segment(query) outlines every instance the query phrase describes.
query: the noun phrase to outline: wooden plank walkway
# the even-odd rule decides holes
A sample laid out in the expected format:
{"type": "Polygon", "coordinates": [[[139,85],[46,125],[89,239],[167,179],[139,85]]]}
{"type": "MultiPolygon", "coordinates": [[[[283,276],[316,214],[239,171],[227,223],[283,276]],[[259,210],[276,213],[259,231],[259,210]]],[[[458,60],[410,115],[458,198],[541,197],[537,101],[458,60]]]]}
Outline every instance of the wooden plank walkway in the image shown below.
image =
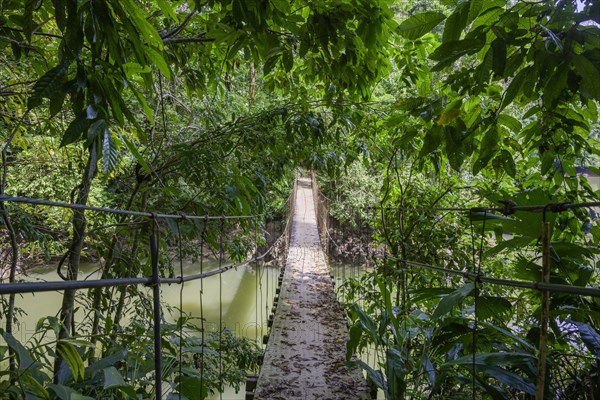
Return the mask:
{"type": "Polygon", "coordinates": [[[369,399],[368,390],[361,370],[344,368],[345,348],[348,334],[344,315],[336,299],[331,279],[319,238],[310,179],[299,179],[288,257],[280,295],[267,348],[255,391],[255,399],[369,399]]]}

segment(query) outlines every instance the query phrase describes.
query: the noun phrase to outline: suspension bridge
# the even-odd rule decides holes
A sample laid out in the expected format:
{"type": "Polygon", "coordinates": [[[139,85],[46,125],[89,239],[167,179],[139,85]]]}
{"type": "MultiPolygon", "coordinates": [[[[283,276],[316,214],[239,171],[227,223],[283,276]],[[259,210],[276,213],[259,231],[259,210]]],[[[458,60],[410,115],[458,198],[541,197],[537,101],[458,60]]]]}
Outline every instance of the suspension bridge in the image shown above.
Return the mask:
{"type": "Polygon", "coordinates": [[[345,317],[337,302],[332,280],[319,237],[312,181],[301,177],[298,181],[291,236],[286,265],[281,277],[281,289],[273,319],[268,323],[272,325],[263,363],[254,393],[249,393],[248,398],[264,399],[368,399],[368,390],[361,372],[357,369],[349,369],[344,367],[347,332],[345,317]]]}
{"type": "MultiPolygon", "coordinates": [[[[149,236],[151,275],[47,282],[0,282],[0,295],[100,288],[146,285],[150,287],[151,324],[154,332],[154,356],[153,387],[144,398],[173,399],[182,398],[182,383],[163,388],[165,382],[191,382],[182,378],[184,372],[182,356],[186,350],[180,340],[178,368],[165,368],[161,334],[165,321],[161,304],[161,284],[179,284],[183,294],[185,282],[197,281],[201,283],[200,293],[201,351],[193,357],[200,367],[199,384],[203,385],[204,357],[215,356],[206,353],[203,302],[203,282],[210,277],[218,278],[218,295],[219,303],[217,361],[219,388],[223,389],[224,350],[222,333],[226,325],[223,320],[223,274],[241,268],[256,268],[256,342],[264,332],[263,321],[267,321],[267,329],[262,342],[264,351],[259,373],[248,378],[244,397],[251,399],[368,399],[369,391],[361,371],[345,365],[347,333],[345,316],[337,301],[318,228],[320,223],[316,184],[314,177],[297,179],[289,204],[288,224],[282,237],[287,254],[285,265],[276,266],[277,275],[257,265],[274,247],[241,263],[225,263],[223,242],[226,235],[225,222],[234,228],[243,220],[258,218],[253,216],[192,216],[180,214],[163,214],[102,208],[32,199],[0,196],[0,201],[6,202],[74,209],[132,217],[151,223],[137,226],[138,231],[149,236]],[[219,224],[218,268],[203,270],[203,256],[200,254],[200,271],[184,276],[181,247],[182,243],[181,226],[187,223],[197,223],[204,226],[199,245],[202,254],[204,234],[209,223],[219,224]],[[166,221],[178,235],[180,276],[162,276],[159,266],[160,250],[159,221],[166,221]],[[180,376],[174,380],[165,371],[180,376]]],[[[503,208],[438,208],[434,210],[483,214],[483,223],[494,212],[510,215],[516,212],[536,212],[542,214],[543,238],[542,282],[516,281],[485,276],[478,268],[471,270],[458,270],[401,258],[397,255],[386,255],[389,259],[411,268],[431,270],[447,276],[456,275],[476,285],[488,284],[543,292],[539,364],[537,378],[538,399],[543,397],[545,357],[549,302],[548,292],[600,298],[600,288],[569,285],[550,282],[549,273],[551,244],[546,214],[567,212],[579,208],[600,207],[600,201],[579,204],[563,203],[528,206],[507,205],[503,208]]],[[[26,370],[34,365],[32,360],[20,359],[18,368],[26,370]]],[[[477,354],[476,341],[478,327],[473,323],[473,358],[477,354]]],[[[22,347],[16,356],[22,357],[22,347]]],[[[180,325],[180,339],[184,336],[180,325]]],[[[176,363],[171,356],[169,364],[176,363]]],[[[183,313],[180,299],[179,312],[183,313]]],[[[11,335],[12,331],[6,329],[6,334],[11,335]]]]}
{"type": "MultiPolygon", "coordinates": [[[[281,272],[277,281],[274,273],[257,272],[256,337],[264,332],[263,322],[268,322],[263,340],[264,349],[259,375],[250,375],[246,385],[245,399],[369,399],[365,378],[357,367],[347,367],[345,363],[346,340],[348,335],[345,316],[337,300],[333,282],[320,239],[316,213],[317,195],[316,181],[313,177],[297,179],[289,201],[288,223],[282,236],[287,253],[285,264],[276,268],[281,272]],[[264,303],[267,311],[272,306],[270,318],[260,309],[264,303]]],[[[204,343],[205,317],[202,303],[204,281],[211,277],[218,278],[219,309],[218,332],[226,328],[223,318],[223,274],[239,268],[258,267],[257,263],[273,250],[274,246],[261,255],[256,255],[242,263],[224,263],[223,245],[224,223],[228,221],[234,224],[242,219],[253,218],[246,216],[235,217],[229,216],[217,217],[151,213],[103,208],[33,199],[3,196],[0,201],[83,210],[88,212],[105,213],[149,220],[152,227],[149,239],[152,273],[150,277],[127,277],[39,282],[0,283],[0,295],[9,295],[67,290],[78,290],[145,285],[151,287],[152,307],[154,334],[154,399],[173,398],[172,388],[162,388],[166,381],[160,327],[166,323],[160,301],[162,284],[177,284],[183,286],[186,282],[200,281],[200,312],[202,339],[204,343]],[[200,272],[184,276],[183,266],[178,277],[161,277],[159,236],[156,231],[160,220],[175,221],[179,245],[179,261],[182,266],[181,247],[181,224],[201,222],[206,225],[212,223],[221,224],[221,232],[218,268],[205,272],[200,255],[200,272]]],[[[219,346],[219,376],[223,375],[223,354],[219,346]]],[[[196,359],[204,366],[204,348],[196,359]]],[[[202,236],[200,246],[204,248],[202,236]]]]}

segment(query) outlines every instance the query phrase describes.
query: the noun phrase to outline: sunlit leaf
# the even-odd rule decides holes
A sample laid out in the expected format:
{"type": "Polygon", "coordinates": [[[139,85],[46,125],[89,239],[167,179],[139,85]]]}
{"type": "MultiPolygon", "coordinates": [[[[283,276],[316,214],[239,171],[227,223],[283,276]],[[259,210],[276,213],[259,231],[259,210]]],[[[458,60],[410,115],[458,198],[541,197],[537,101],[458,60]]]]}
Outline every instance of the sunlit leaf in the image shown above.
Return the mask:
{"type": "Polygon", "coordinates": [[[432,316],[434,319],[438,319],[450,313],[452,309],[461,304],[464,299],[473,292],[475,287],[473,283],[467,283],[467,284],[449,294],[441,299],[432,316]]]}
{"type": "Polygon", "coordinates": [[[418,39],[420,37],[429,32],[438,25],[445,19],[445,15],[437,12],[426,12],[414,15],[405,20],[399,25],[397,29],[400,34],[406,38],[412,40],[418,39]]]}

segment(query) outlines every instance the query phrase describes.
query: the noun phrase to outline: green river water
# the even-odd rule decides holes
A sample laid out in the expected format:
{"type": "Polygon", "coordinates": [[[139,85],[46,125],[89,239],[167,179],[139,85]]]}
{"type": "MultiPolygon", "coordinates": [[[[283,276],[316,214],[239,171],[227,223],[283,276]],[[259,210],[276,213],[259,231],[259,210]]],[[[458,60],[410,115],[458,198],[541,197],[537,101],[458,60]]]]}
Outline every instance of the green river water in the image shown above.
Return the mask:
{"type": "MultiPolygon", "coordinates": [[[[205,320],[205,328],[212,331],[217,330],[219,324],[232,330],[236,335],[258,340],[261,344],[262,335],[267,333],[267,322],[272,304],[279,272],[277,268],[246,266],[230,270],[222,274],[205,278],[203,284],[202,306],[205,320]]],[[[46,292],[42,293],[17,295],[16,306],[24,312],[14,330],[14,336],[22,343],[29,341],[34,334],[37,321],[45,316],[56,316],[62,301],[62,292],[46,292]]],[[[201,280],[184,283],[181,304],[184,312],[199,319],[201,314],[201,280]]],[[[55,266],[45,266],[31,269],[24,279],[32,282],[61,280],[56,273],[55,266]]],[[[161,295],[164,303],[179,309],[181,285],[171,285],[161,285],[161,295]]],[[[89,264],[82,266],[80,279],[98,279],[97,265],[89,264]]],[[[245,394],[243,390],[236,394],[230,387],[222,396],[216,395],[214,399],[243,399],[245,394]]],[[[184,276],[199,273],[200,265],[184,261],[183,270],[184,276]]],[[[204,272],[219,268],[218,262],[205,262],[203,266],[204,272]]],[[[82,319],[86,310],[79,310],[76,316],[78,320],[82,319]]],[[[173,321],[174,317],[167,315],[166,320],[173,321]]],[[[178,264],[175,269],[178,276],[178,264]]],[[[0,323],[5,324],[0,317],[0,323]]],[[[0,369],[5,369],[4,364],[0,369]]]]}

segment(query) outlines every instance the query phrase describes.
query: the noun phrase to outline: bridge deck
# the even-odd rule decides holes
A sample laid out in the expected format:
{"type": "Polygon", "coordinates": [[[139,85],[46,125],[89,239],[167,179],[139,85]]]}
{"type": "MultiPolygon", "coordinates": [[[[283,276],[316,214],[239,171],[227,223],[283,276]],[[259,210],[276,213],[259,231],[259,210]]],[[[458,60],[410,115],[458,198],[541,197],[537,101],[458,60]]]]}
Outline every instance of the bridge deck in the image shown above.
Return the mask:
{"type": "Polygon", "coordinates": [[[320,245],[310,179],[299,179],[290,246],[279,300],[270,337],[255,392],[255,399],[368,399],[368,390],[361,372],[356,369],[349,370],[344,367],[345,349],[347,334],[344,315],[337,302],[323,251],[320,245]]]}

